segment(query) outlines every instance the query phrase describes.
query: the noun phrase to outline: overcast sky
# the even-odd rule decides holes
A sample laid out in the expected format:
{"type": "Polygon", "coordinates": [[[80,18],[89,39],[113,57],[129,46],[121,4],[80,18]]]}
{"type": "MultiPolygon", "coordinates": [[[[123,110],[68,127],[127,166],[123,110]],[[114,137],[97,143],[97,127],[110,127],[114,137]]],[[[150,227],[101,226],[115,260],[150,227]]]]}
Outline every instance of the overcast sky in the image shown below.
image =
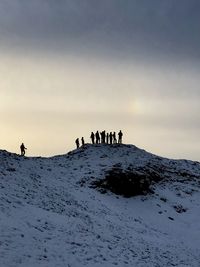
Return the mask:
{"type": "Polygon", "coordinates": [[[0,0],[0,116],[1,148],[14,152],[19,152],[19,145],[23,141],[28,148],[28,155],[51,155],[64,153],[74,148],[74,139],[84,136],[89,143],[90,132],[97,130],[117,131],[121,129],[124,133],[124,142],[133,144],[157,154],[169,157],[200,160],[199,124],[200,110],[199,100],[200,96],[200,80],[199,76],[200,54],[200,36],[199,32],[200,18],[200,1],[196,0],[86,0],[45,0],[41,1],[33,0],[0,0]]]}

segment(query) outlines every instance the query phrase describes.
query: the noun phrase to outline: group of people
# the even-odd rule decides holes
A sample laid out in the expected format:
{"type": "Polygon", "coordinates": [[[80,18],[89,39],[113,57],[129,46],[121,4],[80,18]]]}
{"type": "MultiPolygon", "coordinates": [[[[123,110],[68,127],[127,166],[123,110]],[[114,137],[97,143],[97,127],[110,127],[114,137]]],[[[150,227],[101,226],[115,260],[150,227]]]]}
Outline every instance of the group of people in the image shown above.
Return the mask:
{"type": "MultiPolygon", "coordinates": [[[[120,130],[118,134],[118,138],[117,139],[116,132],[105,133],[107,132],[105,130],[101,132],[97,131],[96,133],[92,132],[91,133],[90,137],[92,142],[92,144],[101,144],[99,143],[106,144],[120,144],[122,143],[122,139],[123,135],[122,131],[120,130]]],[[[78,137],[75,141],[77,148],[81,147],[80,146],[79,138],[78,137]]],[[[82,146],[86,145],[85,144],[84,138],[82,136],[81,141],[82,146]]]]}
{"type": "MultiPolygon", "coordinates": [[[[79,138],[78,137],[75,141],[77,148],[81,147],[80,146],[79,138]]],[[[85,144],[84,137],[82,137],[81,140],[82,146],[86,145],[85,144]]]]}
{"type": "MultiPolygon", "coordinates": [[[[96,133],[92,132],[91,131],[90,139],[91,137],[92,144],[101,144],[99,143],[106,144],[120,144],[122,143],[122,139],[123,135],[122,131],[120,130],[118,134],[118,138],[117,140],[116,133],[116,132],[105,133],[107,132],[105,130],[101,132],[97,131],[96,133]]],[[[24,156],[25,154],[25,150],[27,149],[24,144],[23,142],[20,147],[21,155],[24,156]]],[[[75,140],[76,146],[78,149],[80,146],[79,138],[78,138],[75,140]]],[[[82,137],[81,140],[81,145],[84,146],[85,144],[84,137],[82,137]]]]}

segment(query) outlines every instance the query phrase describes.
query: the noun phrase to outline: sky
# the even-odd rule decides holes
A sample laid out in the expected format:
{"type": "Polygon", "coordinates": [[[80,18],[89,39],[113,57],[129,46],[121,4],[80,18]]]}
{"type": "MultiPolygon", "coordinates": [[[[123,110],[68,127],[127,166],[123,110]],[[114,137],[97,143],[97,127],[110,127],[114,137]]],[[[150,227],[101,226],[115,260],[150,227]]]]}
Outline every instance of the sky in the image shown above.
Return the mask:
{"type": "Polygon", "coordinates": [[[200,78],[199,74],[200,60],[200,36],[199,32],[200,18],[200,0],[194,0],[100,0],[42,0],[0,0],[0,136],[1,144],[0,149],[5,149],[12,152],[19,153],[19,145],[24,142],[27,149],[27,156],[50,156],[65,153],[75,148],[75,138],[84,136],[86,142],[90,142],[90,133],[97,130],[116,131],[122,130],[124,134],[123,139],[124,143],[132,144],[158,155],[171,158],[184,158],[200,161],[200,120],[200,78]]]}

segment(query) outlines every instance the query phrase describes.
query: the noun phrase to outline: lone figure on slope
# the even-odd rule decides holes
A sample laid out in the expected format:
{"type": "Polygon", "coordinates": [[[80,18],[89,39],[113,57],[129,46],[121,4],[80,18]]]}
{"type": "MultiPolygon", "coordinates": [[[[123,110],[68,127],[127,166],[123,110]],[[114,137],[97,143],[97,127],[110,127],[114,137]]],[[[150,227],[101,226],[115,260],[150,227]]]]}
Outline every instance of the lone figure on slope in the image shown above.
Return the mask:
{"type": "Polygon", "coordinates": [[[20,147],[21,152],[21,156],[24,156],[25,154],[25,150],[27,149],[24,144],[23,142],[20,147]]]}

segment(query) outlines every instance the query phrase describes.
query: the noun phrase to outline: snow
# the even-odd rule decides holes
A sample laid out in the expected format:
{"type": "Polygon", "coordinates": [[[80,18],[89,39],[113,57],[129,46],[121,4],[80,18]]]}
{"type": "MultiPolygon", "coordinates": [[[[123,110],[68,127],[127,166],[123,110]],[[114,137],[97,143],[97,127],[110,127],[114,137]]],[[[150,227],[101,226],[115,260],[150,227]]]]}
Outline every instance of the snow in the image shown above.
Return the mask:
{"type": "Polygon", "coordinates": [[[88,145],[63,155],[48,158],[34,157],[26,158],[0,149],[0,267],[31,267],[35,266],[50,267],[73,267],[86,266],[91,267],[106,266],[149,266],[186,266],[195,267],[200,266],[200,178],[200,163],[184,160],[172,160],[159,157],[131,145],[88,145]],[[129,198],[118,196],[110,192],[103,194],[90,186],[91,181],[103,178],[106,172],[116,164],[120,164],[125,170],[130,164],[136,168],[156,168],[163,176],[163,180],[152,185],[154,194],[129,198]]]}

